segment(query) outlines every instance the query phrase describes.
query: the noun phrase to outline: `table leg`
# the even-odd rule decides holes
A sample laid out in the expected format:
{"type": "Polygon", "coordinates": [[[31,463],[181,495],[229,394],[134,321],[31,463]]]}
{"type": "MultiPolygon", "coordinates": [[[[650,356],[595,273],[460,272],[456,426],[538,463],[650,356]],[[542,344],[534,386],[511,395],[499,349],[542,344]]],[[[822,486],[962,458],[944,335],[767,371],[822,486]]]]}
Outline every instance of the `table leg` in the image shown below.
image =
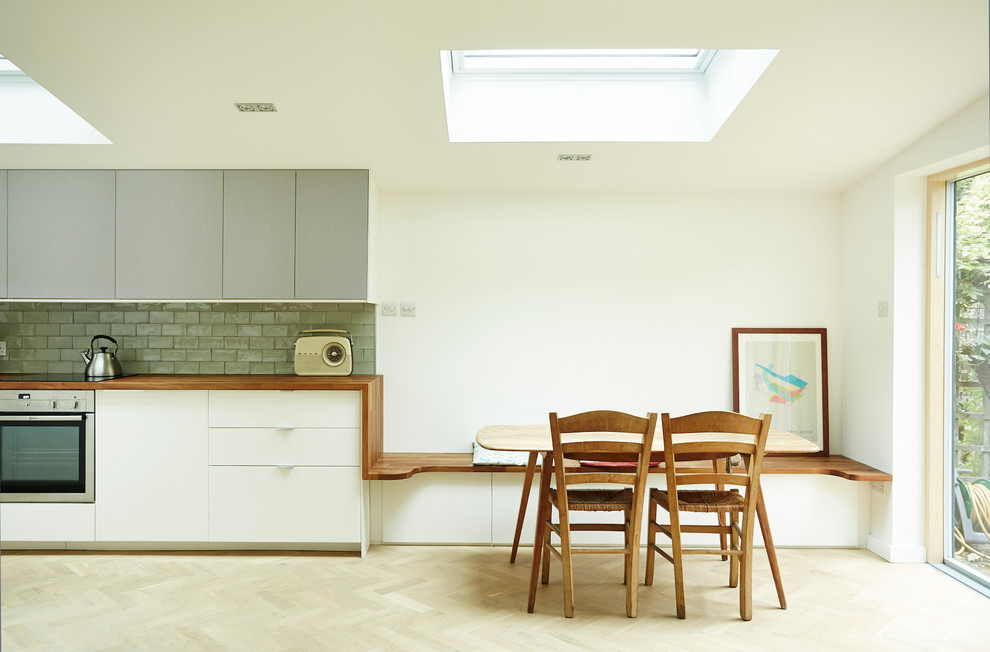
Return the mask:
{"type": "Polygon", "coordinates": [[[521,499],[510,557],[510,563],[514,563],[517,553],[530,493],[538,456],[538,452],[530,452],[524,478],[521,499]]]}
{"type": "Polygon", "coordinates": [[[535,608],[536,590],[540,577],[544,538],[545,522],[549,508],[548,501],[550,478],[552,474],[552,456],[545,453],[541,471],[541,476],[536,525],[534,539],[528,604],[527,612],[532,613],[535,608]]]}
{"type": "Polygon", "coordinates": [[[781,609],[787,609],[786,601],[780,575],[780,572],[770,529],[767,511],[765,505],[763,492],[761,486],[756,508],[757,515],[773,578],[779,602],[781,609]]]}

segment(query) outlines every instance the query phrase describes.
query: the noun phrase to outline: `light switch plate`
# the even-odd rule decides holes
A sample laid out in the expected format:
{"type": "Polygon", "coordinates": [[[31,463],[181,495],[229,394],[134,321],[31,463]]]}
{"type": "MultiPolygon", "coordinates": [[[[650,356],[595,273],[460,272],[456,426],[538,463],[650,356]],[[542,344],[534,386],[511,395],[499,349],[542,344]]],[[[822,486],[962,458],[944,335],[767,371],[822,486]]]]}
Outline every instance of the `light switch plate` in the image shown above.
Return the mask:
{"type": "Polygon", "coordinates": [[[381,303],[381,312],[382,316],[398,316],[398,302],[391,301],[381,303]]]}
{"type": "Polygon", "coordinates": [[[404,301],[400,303],[400,310],[401,316],[406,317],[416,317],[416,306],[415,302],[408,301],[404,301]]]}
{"type": "Polygon", "coordinates": [[[0,357],[6,357],[7,355],[7,351],[6,342],[4,341],[0,341],[0,357]]]}

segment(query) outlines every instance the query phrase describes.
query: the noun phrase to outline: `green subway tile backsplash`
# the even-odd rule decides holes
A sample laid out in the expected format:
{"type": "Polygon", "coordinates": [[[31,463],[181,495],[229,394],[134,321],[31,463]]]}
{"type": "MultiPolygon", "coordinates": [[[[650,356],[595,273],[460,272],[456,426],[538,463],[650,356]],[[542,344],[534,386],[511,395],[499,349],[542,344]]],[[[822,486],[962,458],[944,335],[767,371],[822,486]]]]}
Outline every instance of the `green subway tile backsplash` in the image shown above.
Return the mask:
{"type": "Polygon", "coordinates": [[[375,374],[375,313],[373,304],[329,303],[114,303],[0,302],[0,339],[7,342],[7,357],[0,360],[0,373],[83,373],[86,365],[78,352],[89,349],[92,336],[105,333],[118,341],[118,357],[126,373],[225,374],[292,374],[294,343],[300,331],[317,328],[346,329],[354,343],[354,374],[375,374]]]}

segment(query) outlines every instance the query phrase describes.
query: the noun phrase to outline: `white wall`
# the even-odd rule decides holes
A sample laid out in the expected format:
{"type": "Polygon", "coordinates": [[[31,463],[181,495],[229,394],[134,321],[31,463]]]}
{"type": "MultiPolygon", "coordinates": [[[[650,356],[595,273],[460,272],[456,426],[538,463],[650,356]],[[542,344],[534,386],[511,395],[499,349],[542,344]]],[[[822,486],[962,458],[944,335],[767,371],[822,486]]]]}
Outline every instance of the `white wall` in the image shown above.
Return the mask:
{"type": "MultiPolygon", "coordinates": [[[[384,194],[381,203],[379,295],[382,300],[416,300],[417,317],[378,317],[377,370],[385,376],[385,451],[469,452],[477,428],[487,424],[544,422],[548,412],[606,408],[641,413],[652,410],[680,413],[702,409],[731,409],[731,327],[827,326],[830,349],[841,350],[838,284],[835,273],[839,255],[838,199],[832,196],[746,195],[477,195],[384,194]]],[[[831,367],[833,421],[840,423],[841,369],[831,367]]]]}
{"type": "Polygon", "coordinates": [[[990,150],[990,108],[985,95],[848,190],[842,199],[842,329],[845,334],[843,360],[843,412],[844,454],[892,473],[894,479],[889,496],[873,495],[869,547],[891,561],[924,561],[925,340],[927,175],[986,156],[990,150]],[[890,317],[877,318],[877,300],[890,300],[890,317]]]}
{"type": "MultiPolygon", "coordinates": [[[[383,193],[380,205],[378,296],[384,301],[415,300],[417,317],[377,317],[377,371],[385,376],[385,451],[468,452],[478,428],[487,424],[544,422],[552,409],[563,413],[602,408],[633,412],[731,409],[731,327],[827,327],[829,336],[832,451],[842,453],[842,339],[838,269],[840,265],[839,198],[831,195],[749,195],[707,194],[677,195],[407,194],[383,193]]],[[[520,477],[490,477],[486,474],[425,474],[409,480],[384,482],[374,490],[384,542],[504,542],[511,533],[520,477]],[[451,512],[464,515],[450,532],[451,512]]],[[[775,513],[792,512],[774,521],[780,545],[864,545],[869,506],[862,487],[832,478],[804,477],[769,479],[766,492],[775,513]],[[826,487],[831,500],[827,518],[803,507],[826,487]]]]}

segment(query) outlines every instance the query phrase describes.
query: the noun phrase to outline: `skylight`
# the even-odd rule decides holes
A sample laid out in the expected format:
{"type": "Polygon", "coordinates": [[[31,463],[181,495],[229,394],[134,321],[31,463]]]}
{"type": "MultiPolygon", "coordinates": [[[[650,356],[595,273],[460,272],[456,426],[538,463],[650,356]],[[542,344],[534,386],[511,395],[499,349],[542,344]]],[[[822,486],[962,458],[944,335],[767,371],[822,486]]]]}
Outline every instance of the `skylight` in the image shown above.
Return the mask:
{"type": "Polygon", "coordinates": [[[0,53],[0,144],[109,144],[110,141],[8,59],[0,53]]]}
{"type": "Polygon", "coordinates": [[[772,61],[777,50],[659,49],[627,50],[479,50],[441,51],[440,60],[450,142],[706,142],[711,140],[772,61]]]}
{"type": "Polygon", "coordinates": [[[452,72],[456,74],[501,73],[556,74],[609,73],[703,73],[714,55],[715,50],[689,49],[633,49],[573,50],[470,50],[452,51],[452,72]]]}

